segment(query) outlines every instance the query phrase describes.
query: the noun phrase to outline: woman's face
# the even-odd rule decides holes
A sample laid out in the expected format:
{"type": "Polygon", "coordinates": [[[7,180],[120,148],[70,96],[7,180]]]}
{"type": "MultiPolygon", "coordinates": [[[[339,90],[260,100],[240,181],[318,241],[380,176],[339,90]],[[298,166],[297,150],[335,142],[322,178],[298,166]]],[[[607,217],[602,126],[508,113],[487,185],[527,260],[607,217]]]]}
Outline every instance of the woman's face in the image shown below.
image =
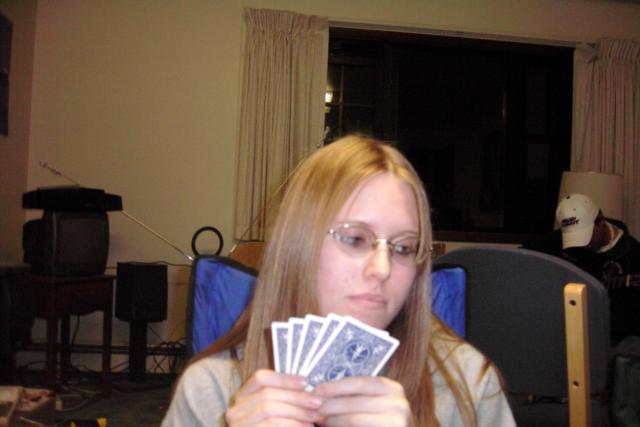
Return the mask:
{"type": "MultiPolygon", "coordinates": [[[[416,272],[416,267],[398,262],[392,258],[388,245],[381,244],[359,256],[345,251],[344,245],[328,233],[323,240],[320,254],[317,287],[320,315],[326,315],[331,312],[341,315],[349,315],[377,328],[385,328],[391,323],[402,307],[411,288],[416,272]]],[[[419,224],[417,204],[410,186],[390,172],[374,176],[359,186],[350,196],[333,221],[331,228],[335,229],[344,223],[357,224],[370,230],[379,239],[385,239],[394,243],[400,238],[419,234],[419,224]]]]}

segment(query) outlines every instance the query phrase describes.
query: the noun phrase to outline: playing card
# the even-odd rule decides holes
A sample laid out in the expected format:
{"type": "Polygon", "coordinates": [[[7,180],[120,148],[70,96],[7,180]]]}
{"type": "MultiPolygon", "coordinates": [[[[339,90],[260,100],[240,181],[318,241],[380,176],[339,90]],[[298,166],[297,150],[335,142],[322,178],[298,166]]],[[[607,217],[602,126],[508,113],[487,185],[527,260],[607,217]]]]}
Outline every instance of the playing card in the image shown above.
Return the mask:
{"type": "Polygon", "coordinates": [[[272,340],[274,363],[275,372],[286,373],[286,363],[289,328],[289,322],[273,322],[271,326],[272,340]]]}
{"type": "Polygon", "coordinates": [[[300,337],[293,361],[291,373],[296,374],[298,373],[307,355],[310,354],[310,350],[325,321],[323,317],[310,314],[304,317],[304,325],[300,337]]]}
{"type": "Polygon", "coordinates": [[[286,373],[293,373],[293,359],[297,353],[297,349],[299,344],[302,331],[304,324],[304,319],[295,317],[293,317],[288,320],[289,325],[289,329],[287,349],[286,356],[286,373]]]}
{"type": "Polygon", "coordinates": [[[317,352],[311,365],[307,368],[308,390],[312,390],[317,385],[323,382],[336,380],[347,377],[377,375],[399,345],[399,341],[380,330],[369,326],[355,319],[345,316],[344,321],[337,327],[321,349],[317,352]]]}
{"type": "Polygon", "coordinates": [[[318,350],[325,344],[334,331],[340,325],[346,321],[342,317],[332,313],[330,313],[325,319],[322,327],[318,333],[305,358],[298,370],[298,374],[306,376],[309,370],[311,364],[314,360],[318,350]]]}

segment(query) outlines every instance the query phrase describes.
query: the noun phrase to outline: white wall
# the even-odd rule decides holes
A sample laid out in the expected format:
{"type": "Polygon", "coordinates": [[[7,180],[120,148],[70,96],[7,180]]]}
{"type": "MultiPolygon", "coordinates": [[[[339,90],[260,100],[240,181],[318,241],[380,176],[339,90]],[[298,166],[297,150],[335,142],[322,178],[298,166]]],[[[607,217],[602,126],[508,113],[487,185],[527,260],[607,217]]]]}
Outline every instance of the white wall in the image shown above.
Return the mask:
{"type": "MultiPolygon", "coordinates": [[[[48,162],[84,185],[101,188],[122,196],[125,209],[189,253],[192,233],[201,226],[214,225],[229,239],[233,222],[234,183],[243,27],[242,6],[290,10],[327,16],[332,20],[420,31],[459,31],[550,41],[593,41],[602,36],[640,40],[640,6],[616,2],[572,0],[467,1],[439,0],[324,0],[182,0],[112,0],[39,0],[37,11],[32,99],[25,93],[21,103],[31,104],[28,173],[27,185],[13,190],[14,195],[41,186],[68,184],[37,165],[39,161],[48,162]]],[[[184,264],[187,259],[120,214],[111,212],[111,246],[108,265],[113,266],[119,261],[165,261],[184,264]]],[[[155,326],[164,339],[175,339],[183,336],[188,267],[171,267],[170,272],[170,320],[155,326]]],[[[81,322],[79,342],[98,342],[98,316],[88,316],[81,322]]],[[[114,344],[128,342],[128,324],[115,321],[114,344]]],[[[2,239],[3,248],[18,244],[19,229],[10,240],[2,239]]],[[[39,323],[35,338],[43,333],[39,323]]],[[[20,252],[14,246],[6,252],[20,252]]],[[[40,215],[31,210],[28,216],[40,215]]]]}

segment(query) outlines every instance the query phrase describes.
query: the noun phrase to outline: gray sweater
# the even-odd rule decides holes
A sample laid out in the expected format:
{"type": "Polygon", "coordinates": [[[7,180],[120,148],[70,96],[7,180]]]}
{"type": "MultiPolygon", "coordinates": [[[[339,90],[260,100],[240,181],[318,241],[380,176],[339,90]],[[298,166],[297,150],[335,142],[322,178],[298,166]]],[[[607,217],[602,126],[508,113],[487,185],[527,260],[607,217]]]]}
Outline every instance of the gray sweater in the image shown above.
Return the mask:
{"type": "MultiPolygon", "coordinates": [[[[226,352],[202,359],[187,368],[180,379],[169,409],[162,423],[162,427],[184,427],[225,426],[224,415],[232,396],[240,386],[240,377],[227,351],[226,352]]],[[[497,373],[492,368],[482,375],[482,368],[485,358],[467,342],[456,347],[447,343],[439,342],[436,347],[443,354],[450,353],[445,362],[453,374],[460,373],[459,380],[466,382],[467,386],[471,391],[478,419],[478,426],[497,427],[510,427],[515,425],[507,400],[501,389],[497,373]]],[[[442,427],[463,427],[464,425],[453,396],[440,373],[436,371],[432,375],[436,399],[436,415],[442,427]]]]}

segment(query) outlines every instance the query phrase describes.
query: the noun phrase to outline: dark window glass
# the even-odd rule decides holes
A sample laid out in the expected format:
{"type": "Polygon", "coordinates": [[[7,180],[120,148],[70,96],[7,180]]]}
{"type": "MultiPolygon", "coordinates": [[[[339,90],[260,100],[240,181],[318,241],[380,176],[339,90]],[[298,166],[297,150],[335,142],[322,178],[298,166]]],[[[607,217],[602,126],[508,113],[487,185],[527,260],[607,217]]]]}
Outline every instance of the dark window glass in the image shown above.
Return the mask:
{"type": "Polygon", "coordinates": [[[572,88],[572,48],[344,29],[331,29],[328,76],[326,112],[327,142],[347,133],[362,132],[395,142],[411,161],[425,183],[432,206],[432,217],[437,239],[447,240],[518,242],[551,230],[561,172],[569,168],[572,88]]]}

